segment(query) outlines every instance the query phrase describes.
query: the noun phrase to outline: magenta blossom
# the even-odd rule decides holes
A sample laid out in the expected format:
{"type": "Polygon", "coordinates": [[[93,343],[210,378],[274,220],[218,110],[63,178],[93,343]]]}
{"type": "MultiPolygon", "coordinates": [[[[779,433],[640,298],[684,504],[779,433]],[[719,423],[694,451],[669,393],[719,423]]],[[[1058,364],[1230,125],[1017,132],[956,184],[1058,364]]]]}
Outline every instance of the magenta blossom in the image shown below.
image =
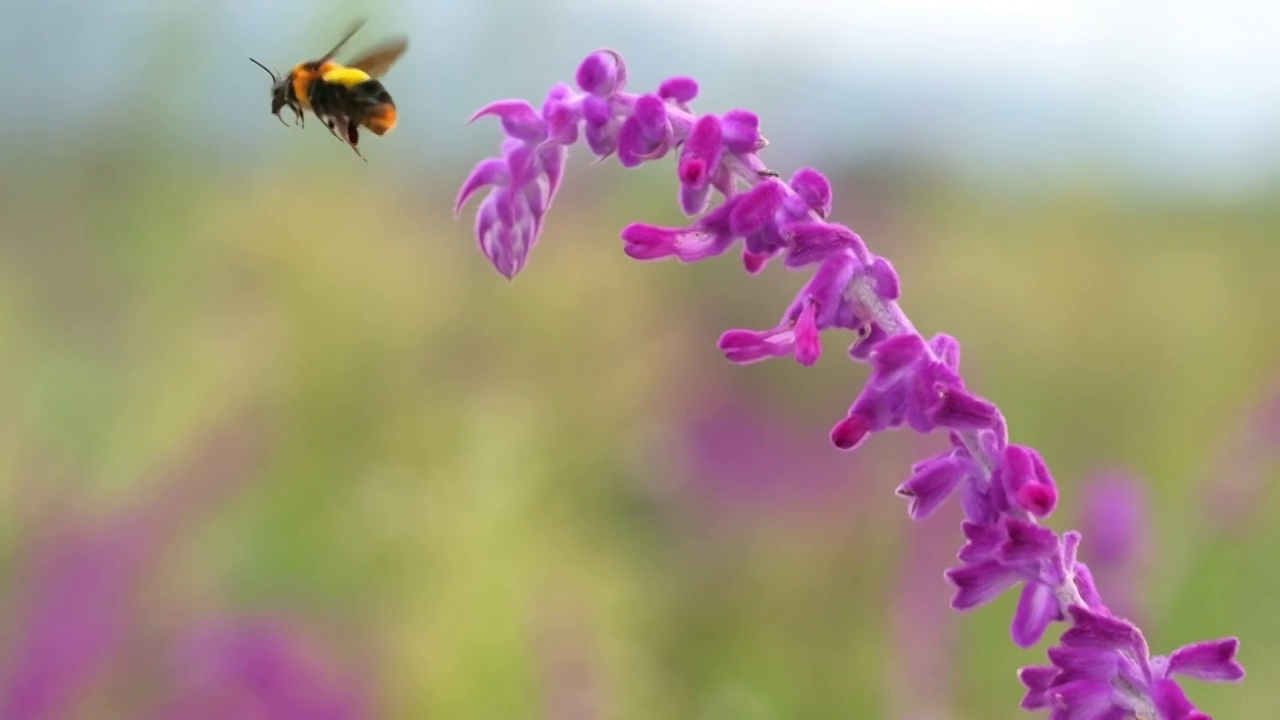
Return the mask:
{"type": "Polygon", "coordinates": [[[587,56],[576,73],[579,92],[562,83],[552,88],[540,110],[519,99],[495,102],[475,114],[499,116],[506,136],[500,157],[483,160],[461,186],[455,212],[479,189],[490,188],[476,215],[476,235],[482,249],[499,272],[510,279],[523,267],[562,177],[567,148],[581,137],[598,158],[616,156],[624,168],[671,157],[679,186],[679,207],[693,221],[679,228],[635,223],[620,232],[626,254],[641,261],[673,258],[687,263],[718,256],[739,244],[747,273],[755,274],[776,257],[790,270],[811,269],[812,274],[775,326],[764,330],[730,330],[719,341],[728,361],[743,364],[786,355],[807,366],[820,359],[819,333],[840,328],[856,335],[847,355],[871,368],[870,378],[829,433],[834,446],[851,451],[875,433],[906,427],[921,433],[945,430],[951,449],[917,464],[897,490],[913,519],[926,517],[951,495],[958,495],[966,518],[960,564],[945,574],[956,589],[951,605],[963,611],[991,601],[1010,588],[1022,588],[1010,635],[1022,648],[1036,644],[1055,621],[1072,623],[1052,657],[1054,668],[1026,668],[1021,676],[1029,691],[1024,708],[1052,707],[1054,718],[1088,720],[1131,718],[1179,720],[1208,717],[1195,711],[1170,673],[1210,680],[1241,680],[1234,638],[1189,647],[1166,659],[1148,657],[1140,631],[1105,608],[1086,565],[1076,559],[1080,533],[1056,533],[1038,523],[1057,507],[1058,489],[1045,460],[1034,449],[1009,442],[1006,423],[997,406],[968,390],[960,372],[960,344],[949,335],[921,336],[897,303],[902,286],[890,261],[871,252],[855,231],[831,221],[832,186],[816,169],[800,169],[785,181],[758,158],[766,145],[757,115],[744,110],[698,116],[690,107],[699,87],[688,77],[670,78],[649,94],[626,91],[626,66],[618,53],[606,49],[587,56]]]}

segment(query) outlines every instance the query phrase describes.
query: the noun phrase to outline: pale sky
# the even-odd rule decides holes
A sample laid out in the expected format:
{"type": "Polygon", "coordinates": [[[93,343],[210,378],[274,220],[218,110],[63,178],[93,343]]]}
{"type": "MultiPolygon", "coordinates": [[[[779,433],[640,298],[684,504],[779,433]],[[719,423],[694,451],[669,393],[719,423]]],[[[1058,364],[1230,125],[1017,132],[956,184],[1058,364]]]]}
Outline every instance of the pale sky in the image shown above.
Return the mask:
{"type": "Polygon", "coordinates": [[[470,143],[488,140],[462,123],[471,110],[497,96],[540,96],[551,82],[569,79],[581,55],[601,45],[616,44],[633,63],[638,87],[666,74],[689,73],[704,82],[705,107],[739,102],[768,115],[770,126],[790,131],[792,149],[821,139],[821,150],[853,154],[929,151],[964,154],[955,160],[985,174],[1000,166],[1048,168],[1087,152],[1109,159],[1144,177],[1208,178],[1215,183],[1257,184],[1280,172],[1280,0],[471,0],[342,0],[303,24],[280,24],[313,0],[231,0],[201,5],[188,0],[113,0],[84,4],[18,0],[0,27],[0,58],[15,66],[40,66],[43,74],[15,77],[0,115],[6,126],[68,124],[119,100],[114,80],[155,60],[158,43],[184,77],[203,71],[203,83],[154,82],[153,99],[186,109],[181,123],[204,124],[201,133],[240,145],[273,140],[250,132],[262,118],[266,80],[244,58],[252,54],[280,66],[329,43],[351,17],[371,16],[364,43],[383,33],[406,32],[414,39],[409,54],[397,70],[398,101],[405,104],[405,136],[470,157],[470,143]],[[40,40],[54,35],[66,40],[56,47],[40,40]],[[45,108],[35,117],[26,108],[45,108]]]}
{"type": "Polygon", "coordinates": [[[1031,101],[1026,109],[1010,104],[1011,112],[978,111],[982,115],[1033,113],[1038,98],[1052,98],[1049,108],[1065,107],[1096,119],[1100,133],[1127,152],[1148,155],[1157,172],[1176,171],[1238,174],[1270,172],[1280,155],[1280,0],[1073,0],[555,0],[551,2],[580,12],[592,7],[609,14],[648,16],[661,24],[747,54],[765,48],[781,63],[819,68],[824,73],[876,76],[947,89],[977,103],[985,87],[1015,98],[1019,87],[1031,101]]]}

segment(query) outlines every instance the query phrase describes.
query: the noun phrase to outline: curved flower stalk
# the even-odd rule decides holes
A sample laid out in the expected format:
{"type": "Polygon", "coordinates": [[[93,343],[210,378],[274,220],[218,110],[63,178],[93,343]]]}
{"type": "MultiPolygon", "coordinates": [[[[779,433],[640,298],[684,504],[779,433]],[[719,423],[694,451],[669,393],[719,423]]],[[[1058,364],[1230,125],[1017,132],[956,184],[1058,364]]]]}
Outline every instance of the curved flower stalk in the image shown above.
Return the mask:
{"type": "Polygon", "coordinates": [[[510,279],[524,267],[563,175],[567,147],[583,137],[593,154],[631,167],[672,156],[679,182],[678,205],[693,221],[681,228],[635,223],[621,230],[626,254],[641,261],[673,258],[689,263],[721,255],[740,243],[744,267],[752,275],[779,256],[787,269],[810,269],[812,275],[772,329],[726,331],[718,342],[727,359],[740,365],[787,355],[806,366],[819,360],[819,332],[843,328],[857,335],[847,354],[872,369],[867,382],[829,434],[835,447],[852,451],[873,434],[908,426],[919,433],[946,432],[951,448],[916,464],[898,490],[914,520],[927,516],[956,494],[965,514],[960,564],[945,573],[956,589],[951,604],[960,611],[978,607],[1017,587],[1021,595],[1011,627],[1012,641],[1024,648],[1036,644],[1054,621],[1072,624],[1049,654],[1050,666],[1023,668],[1018,675],[1026,687],[1023,709],[1050,709],[1052,718],[1175,720],[1208,718],[1192,706],[1173,676],[1232,681],[1243,679],[1235,637],[1181,647],[1168,656],[1151,656],[1140,630],[1105,607],[1087,566],[1076,559],[1081,536],[1073,531],[1059,535],[1038,523],[1056,507],[1058,490],[1046,463],[1033,448],[1011,443],[999,408],[968,390],[960,373],[960,344],[945,333],[923,338],[898,305],[900,281],[889,260],[873,254],[853,230],[827,220],[832,208],[832,187],[820,172],[806,167],[785,180],[767,168],[757,155],[766,145],[756,115],[744,110],[698,116],[690,107],[699,87],[691,77],[672,77],[650,93],[627,92],[624,59],[611,49],[590,54],[577,69],[577,91],[562,83],[551,88],[540,110],[523,100],[503,100],[484,107],[472,117],[497,116],[507,136],[500,156],[483,160],[461,185],[454,214],[479,190],[490,189],[477,210],[475,232],[481,248],[501,274],[510,279]]]}

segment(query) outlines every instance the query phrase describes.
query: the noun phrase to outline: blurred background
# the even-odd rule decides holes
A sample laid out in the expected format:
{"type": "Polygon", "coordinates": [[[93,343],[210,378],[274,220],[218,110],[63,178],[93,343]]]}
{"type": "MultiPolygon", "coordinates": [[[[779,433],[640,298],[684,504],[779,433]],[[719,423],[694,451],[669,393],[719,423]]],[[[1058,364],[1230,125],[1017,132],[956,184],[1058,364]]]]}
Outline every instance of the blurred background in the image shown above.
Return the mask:
{"type": "Polygon", "coordinates": [[[703,84],[696,110],[755,109],[772,144],[763,157],[784,175],[813,164],[836,182],[836,216],[898,267],[907,311],[922,331],[959,337],[969,384],[1005,410],[1015,440],[1041,449],[1064,494],[1052,527],[1086,532],[1082,551],[1114,607],[1141,622],[1156,653],[1199,639],[1238,634],[1249,679],[1239,686],[1186,685],[1196,703],[1221,717],[1268,717],[1279,701],[1280,639],[1276,464],[1280,443],[1280,205],[1280,7],[1245,0],[1020,2],[464,0],[304,3],[8,0],[0,30],[7,96],[0,112],[0,499],[0,718],[328,718],[770,719],[870,717],[914,720],[1023,717],[1016,668],[1043,662],[1045,646],[1021,651],[1008,640],[1015,595],[964,616],[949,610],[943,573],[960,545],[956,507],[914,524],[892,490],[941,439],[891,434],[844,455],[825,439],[866,375],[841,357],[851,338],[829,336],[821,364],[727,365],[714,346],[724,329],[771,327],[804,279],[777,266],[749,279],[733,256],[695,266],[628,261],[616,236],[627,222],[680,223],[670,161],[628,172],[578,151],[529,267],[511,284],[492,271],[471,238],[472,203],[456,223],[449,213],[458,183],[500,140],[495,123],[463,124],[473,109],[502,96],[538,99],[593,49],[609,45],[627,56],[633,90],[685,73],[703,84]],[[350,49],[402,31],[412,47],[386,80],[402,112],[397,131],[362,143],[366,165],[316,125],[284,129],[269,114],[269,81],[246,57],[284,68],[322,52],[361,14],[371,18],[350,49]]]}

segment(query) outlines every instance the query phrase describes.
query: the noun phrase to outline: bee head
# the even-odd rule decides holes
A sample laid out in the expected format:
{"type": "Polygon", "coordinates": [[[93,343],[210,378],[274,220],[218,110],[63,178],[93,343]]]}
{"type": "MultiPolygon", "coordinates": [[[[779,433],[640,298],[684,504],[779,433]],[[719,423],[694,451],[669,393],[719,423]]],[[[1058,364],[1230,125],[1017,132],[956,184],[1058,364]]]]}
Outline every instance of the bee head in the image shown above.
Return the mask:
{"type": "Polygon", "coordinates": [[[284,107],[289,103],[286,95],[287,89],[287,84],[282,80],[275,83],[272,88],[272,94],[271,111],[273,115],[278,115],[284,107]]]}
{"type": "Polygon", "coordinates": [[[289,97],[289,78],[278,74],[253,58],[250,58],[251,62],[259,66],[272,77],[271,96],[271,113],[279,118],[281,112],[286,106],[294,107],[295,103],[289,97]]]}

